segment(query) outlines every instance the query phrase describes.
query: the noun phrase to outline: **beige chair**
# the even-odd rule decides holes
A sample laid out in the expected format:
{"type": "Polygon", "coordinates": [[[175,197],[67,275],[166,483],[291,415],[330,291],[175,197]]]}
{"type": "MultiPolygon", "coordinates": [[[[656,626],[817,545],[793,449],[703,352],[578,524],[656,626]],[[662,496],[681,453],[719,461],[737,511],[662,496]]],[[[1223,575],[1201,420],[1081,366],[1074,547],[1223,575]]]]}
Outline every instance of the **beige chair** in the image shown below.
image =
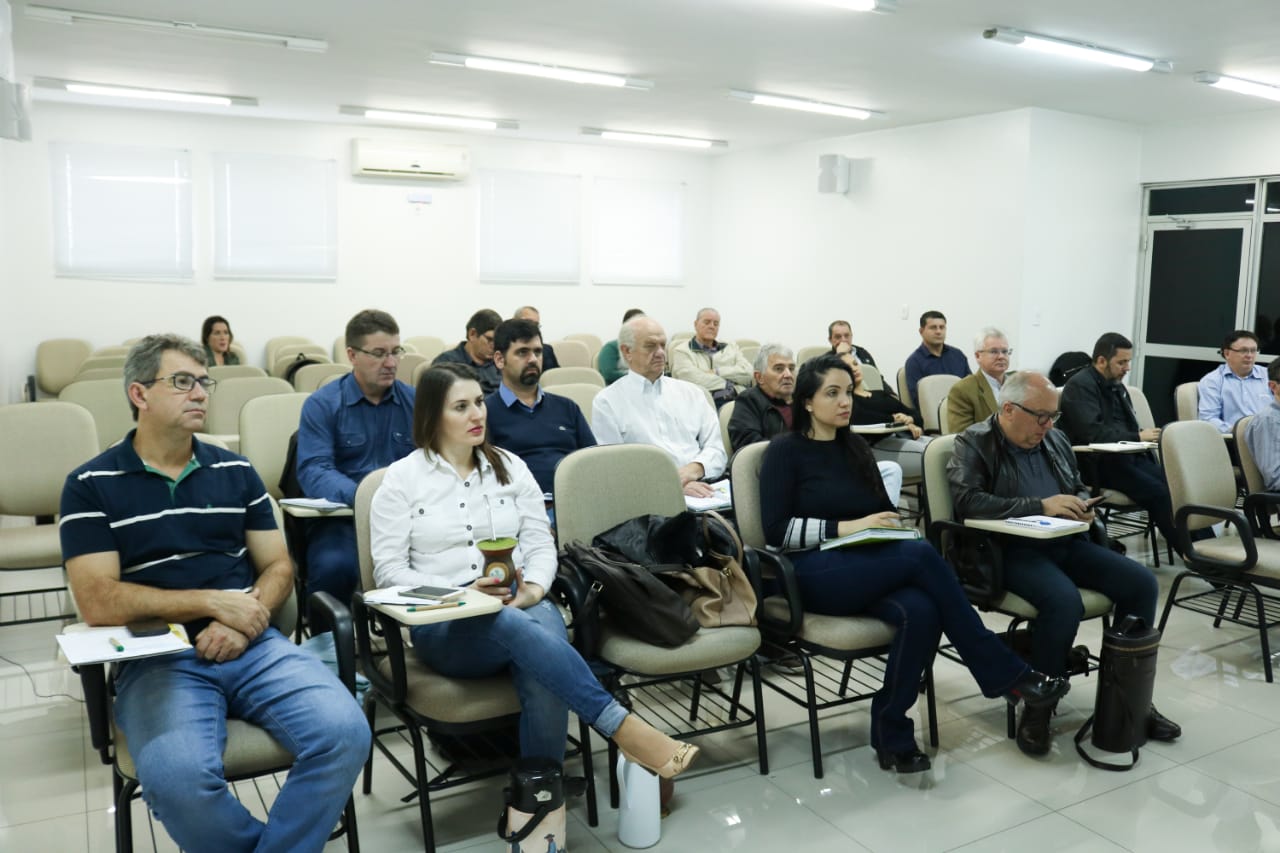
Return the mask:
{"type": "Polygon", "coordinates": [[[542,387],[545,392],[567,397],[573,400],[579,407],[588,423],[591,424],[593,400],[603,388],[595,383],[565,383],[542,387]]]}
{"type": "MultiPolygon", "coordinates": [[[[99,453],[99,445],[94,419],[86,408],[66,401],[0,405],[0,499],[0,516],[31,517],[37,523],[19,526],[0,526],[0,571],[6,572],[54,568],[63,565],[58,526],[52,522],[58,513],[65,479],[71,471],[99,453]]],[[[25,613],[15,606],[13,618],[3,624],[17,624],[64,619],[73,615],[61,596],[65,586],[0,593],[0,600],[31,596],[25,613]]]]}
{"type": "Polygon", "coordinates": [[[290,376],[299,360],[325,364],[330,363],[328,355],[322,348],[314,344],[288,344],[277,348],[277,353],[274,361],[268,365],[268,371],[271,376],[286,378],[290,376]]]}
{"type": "Polygon", "coordinates": [[[305,393],[275,394],[248,399],[241,408],[238,422],[239,452],[248,459],[264,482],[272,497],[278,499],[282,496],[279,484],[286,460],[289,440],[299,427],[301,409],[309,394],[305,393]]]}
{"type": "Polygon", "coordinates": [[[429,362],[419,364],[415,367],[410,383],[411,387],[416,389],[423,374],[433,365],[429,362]]]}
{"type": "MultiPolygon", "coordinates": [[[[896,630],[881,620],[867,616],[835,617],[804,612],[790,559],[768,549],[762,524],[759,474],[769,442],[761,441],[740,449],[732,458],[733,510],[744,544],[756,550],[764,575],[775,580],[777,592],[764,600],[761,610],[761,629],[769,656],[778,658],[794,653],[801,660],[802,674],[790,674],[766,665],[762,678],[765,685],[808,711],[812,761],[815,779],[824,775],[817,713],[831,708],[871,698],[882,686],[883,660],[896,630]],[[854,661],[873,661],[875,665],[854,667],[854,661]]],[[[923,681],[931,744],[936,747],[939,741],[932,667],[927,668],[923,681]]]]}
{"type": "Polygon", "coordinates": [[[58,400],[83,406],[93,417],[98,440],[98,450],[102,451],[124,437],[136,424],[121,380],[107,378],[92,380],[78,380],[66,386],[59,395],[58,400]]]}
{"type": "Polygon", "coordinates": [[[830,345],[815,345],[802,347],[797,351],[796,356],[797,366],[803,365],[807,361],[813,358],[829,353],[831,349],[830,345]]]}
{"type": "Polygon", "coordinates": [[[279,349],[285,345],[298,344],[311,344],[315,343],[311,339],[301,336],[279,336],[268,339],[265,346],[265,363],[269,369],[275,363],[279,349]]]}
{"type": "Polygon", "coordinates": [[[122,369],[125,363],[127,355],[118,355],[91,356],[82,361],[77,371],[77,376],[82,372],[95,369],[108,368],[122,369]]]}
{"type": "Polygon", "coordinates": [[[906,371],[905,366],[897,370],[896,380],[896,384],[900,400],[907,406],[911,408],[916,408],[916,403],[908,388],[906,378],[906,371]]]}
{"type": "Polygon", "coordinates": [[[948,394],[951,387],[959,381],[959,377],[947,374],[940,374],[922,378],[917,385],[917,396],[918,408],[921,414],[925,431],[929,433],[944,432],[941,428],[939,420],[940,403],[948,394]]]}
{"type": "MultiPolygon", "coordinates": [[[[1237,484],[1226,444],[1212,423],[1196,420],[1178,421],[1168,424],[1161,433],[1160,444],[1174,515],[1174,522],[1186,569],[1177,575],[1168,592],[1158,627],[1163,632],[1173,607],[1197,612],[1212,618],[1215,629],[1224,621],[1258,630],[1265,681],[1274,681],[1268,632],[1280,624],[1280,606],[1275,592],[1280,591],[1280,535],[1274,530],[1270,518],[1280,500],[1276,494],[1261,492],[1247,495],[1242,512],[1236,508],[1237,484]],[[1223,521],[1235,534],[1192,542],[1189,535],[1223,521]],[[1184,591],[1182,583],[1190,577],[1197,580],[1184,591]]],[[[1252,454],[1245,442],[1237,442],[1246,480],[1262,481],[1252,454]]]]}
{"type": "Polygon", "coordinates": [[[304,365],[296,370],[293,377],[293,388],[298,392],[309,393],[316,390],[328,381],[339,378],[351,372],[351,364],[334,364],[325,363],[304,365]]]}
{"type": "Polygon", "coordinates": [[[589,333],[574,333],[563,336],[567,340],[575,340],[584,343],[587,347],[590,354],[590,364],[594,366],[596,357],[602,347],[604,342],[599,336],[589,333]]]}
{"type": "Polygon", "coordinates": [[[74,380],[83,362],[91,356],[92,346],[88,341],[82,339],[63,338],[42,341],[37,345],[36,356],[36,377],[39,388],[46,394],[56,395],[68,384],[74,380]]]}
{"type": "Polygon", "coordinates": [[[948,397],[944,396],[938,403],[936,411],[938,422],[939,432],[942,434],[949,434],[952,432],[949,425],[949,414],[947,406],[948,397]]]}
{"type": "Polygon", "coordinates": [[[416,388],[414,377],[418,365],[430,365],[430,359],[420,353],[406,353],[398,362],[396,379],[416,388]]]}
{"type": "Polygon", "coordinates": [[[90,357],[127,356],[132,347],[125,345],[112,345],[99,348],[93,351],[90,357]]]}
{"type": "Polygon", "coordinates": [[[242,377],[219,382],[214,393],[209,396],[204,432],[221,436],[232,450],[238,452],[238,435],[240,412],[245,402],[253,398],[275,394],[292,394],[296,390],[286,381],[273,377],[242,377]]]}
{"type": "Polygon", "coordinates": [[[451,347],[444,339],[436,336],[415,336],[403,340],[404,344],[413,346],[418,354],[422,355],[430,362],[442,352],[451,347]]]}
{"type": "Polygon", "coordinates": [[[334,341],[331,350],[331,358],[334,363],[345,363],[348,361],[346,353],[346,342],[345,335],[339,335],[334,341]]]}
{"type": "Polygon", "coordinates": [[[1234,424],[1232,433],[1234,444],[1238,451],[1240,460],[1240,473],[1245,485],[1248,494],[1260,494],[1268,491],[1264,479],[1253,452],[1245,438],[1246,431],[1254,416],[1250,415],[1242,418],[1234,424]]]}
{"type": "Polygon", "coordinates": [[[587,345],[580,341],[565,339],[550,342],[555,351],[560,368],[575,367],[592,369],[593,359],[592,354],[587,345]]]}
{"type": "Polygon", "coordinates": [[[734,342],[740,350],[745,350],[746,347],[754,347],[758,350],[762,343],[761,341],[755,339],[743,337],[735,339],[734,342]]]}
{"type": "Polygon", "coordinates": [[[1188,382],[1177,385],[1174,392],[1176,413],[1178,421],[1189,421],[1198,420],[1198,382],[1188,382]]]}
{"type": "Polygon", "coordinates": [[[723,405],[719,410],[717,414],[718,417],[722,441],[726,454],[732,456],[734,449],[731,444],[729,433],[729,424],[737,401],[730,400],[723,405]]]}
{"type": "Polygon", "coordinates": [[[740,346],[740,350],[745,358],[752,364],[754,369],[755,361],[761,347],[761,345],[750,345],[740,346]]]}
{"type": "Polygon", "coordinates": [[[545,389],[558,384],[577,383],[595,384],[602,388],[606,387],[603,378],[598,371],[589,367],[561,367],[545,371],[541,376],[540,383],[545,389]]]}
{"type": "Polygon", "coordinates": [[[240,365],[251,365],[247,352],[241,344],[233,341],[229,347],[231,353],[237,356],[240,365]]]}
{"type": "Polygon", "coordinates": [[[234,378],[255,377],[267,377],[266,371],[258,367],[242,363],[238,365],[216,365],[208,367],[209,376],[218,381],[234,378]]]}
{"type": "Polygon", "coordinates": [[[694,332],[688,331],[673,333],[670,337],[668,343],[668,352],[676,348],[683,343],[687,342],[695,336],[694,332]]]}
{"type": "Polygon", "coordinates": [[[867,364],[861,365],[864,388],[869,391],[880,390],[884,390],[884,385],[883,378],[877,367],[867,364]]]}
{"type": "Polygon", "coordinates": [[[323,376],[320,380],[317,389],[340,379],[351,371],[349,370],[341,373],[337,372],[323,376]]]}
{"type": "Polygon", "coordinates": [[[117,385],[123,389],[123,385],[122,381],[124,373],[123,365],[116,367],[99,367],[78,372],[72,381],[76,382],[91,381],[106,379],[113,379],[117,381],[117,385]]]}

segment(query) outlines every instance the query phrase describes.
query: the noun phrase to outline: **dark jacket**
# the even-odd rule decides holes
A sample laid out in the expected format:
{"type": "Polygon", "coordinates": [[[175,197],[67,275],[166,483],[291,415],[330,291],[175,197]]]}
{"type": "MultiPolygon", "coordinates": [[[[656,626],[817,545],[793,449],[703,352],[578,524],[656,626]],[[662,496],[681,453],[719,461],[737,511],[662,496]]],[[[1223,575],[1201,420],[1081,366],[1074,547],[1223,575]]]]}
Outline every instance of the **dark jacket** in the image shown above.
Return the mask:
{"type": "Polygon", "coordinates": [[[466,341],[461,341],[454,349],[445,350],[435,357],[431,364],[452,363],[463,364],[471,367],[478,373],[481,386],[485,395],[495,392],[501,383],[501,375],[492,359],[484,364],[478,364],[473,361],[466,349],[466,341]]]}
{"type": "Polygon", "coordinates": [[[1059,406],[1063,414],[1060,425],[1074,444],[1087,444],[1097,442],[1135,441],[1139,436],[1138,423],[1130,397],[1123,383],[1105,380],[1095,367],[1091,366],[1072,375],[1064,387],[1059,406]]]}
{"type": "Polygon", "coordinates": [[[782,415],[770,399],[757,387],[752,387],[737,397],[728,427],[730,442],[734,449],[742,448],[752,443],[769,439],[787,429],[782,415]]]}
{"type": "MultiPolygon", "coordinates": [[[[957,518],[997,519],[1042,514],[1041,498],[1021,496],[1019,488],[1017,465],[1012,455],[1011,446],[999,427],[998,416],[994,415],[975,424],[956,436],[954,454],[948,465],[948,475],[957,518]]],[[[1088,492],[1081,481],[1069,440],[1061,430],[1051,429],[1046,433],[1042,445],[1062,494],[1074,494],[1088,499],[1088,492]]]]}

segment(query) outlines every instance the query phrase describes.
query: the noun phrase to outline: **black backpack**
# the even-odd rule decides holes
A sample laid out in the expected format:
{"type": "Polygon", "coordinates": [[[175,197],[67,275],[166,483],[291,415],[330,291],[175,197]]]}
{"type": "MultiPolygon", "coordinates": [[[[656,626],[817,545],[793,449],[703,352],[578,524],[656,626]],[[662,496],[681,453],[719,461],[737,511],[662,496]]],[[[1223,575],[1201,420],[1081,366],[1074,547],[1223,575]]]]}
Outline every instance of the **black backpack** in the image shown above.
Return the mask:
{"type": "Polygon", "coordinates": [[[1055,386],[1060,387],[1064,386],[1071,376],[1090,365],[1091,360],[1088,354],[1082,351],[1072,351],[1061,354],[1053,363],[1049,372],[1049,379],[1055,386]]]}

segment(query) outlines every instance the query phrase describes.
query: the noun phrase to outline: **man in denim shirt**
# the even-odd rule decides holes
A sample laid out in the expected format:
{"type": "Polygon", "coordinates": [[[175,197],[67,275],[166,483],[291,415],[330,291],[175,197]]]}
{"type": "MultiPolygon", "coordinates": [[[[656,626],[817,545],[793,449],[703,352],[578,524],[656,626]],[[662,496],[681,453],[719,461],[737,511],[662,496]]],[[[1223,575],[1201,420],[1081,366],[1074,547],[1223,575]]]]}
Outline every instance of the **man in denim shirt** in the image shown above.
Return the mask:
{"type": "MultiPolygon", "coordinates": [[[[310,396],[302,408],[297,445],[297,476],[307,497],[322,498],[352,506],[359,482],[369,473],[413,452],[412,423],[415,390],[396,379],[396,370],[402,354],[398,324],[387,312],[364,309],[347,323],[345,339],[352,372],[320,388],[310,396]]],[[[328,592],[345,604],[349,602],[359,578],[354,525],[349,517],[318,519],[308,526],[306,596],[319,589],[328,592]]]]}

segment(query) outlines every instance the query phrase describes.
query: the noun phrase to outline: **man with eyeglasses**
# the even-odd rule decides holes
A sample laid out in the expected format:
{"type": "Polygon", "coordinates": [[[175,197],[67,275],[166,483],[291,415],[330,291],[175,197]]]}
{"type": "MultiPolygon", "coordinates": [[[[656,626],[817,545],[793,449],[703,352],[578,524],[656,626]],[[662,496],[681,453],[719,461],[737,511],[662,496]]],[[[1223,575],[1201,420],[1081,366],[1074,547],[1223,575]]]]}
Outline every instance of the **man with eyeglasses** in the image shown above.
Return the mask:
{"type": "Polygon", "coordinates": [[[978,369],[958,382],[950,388],[947,398],[948,432],[961,433],[970,426],[995,414],[998,410],[997,398],[1009,367],[1012,350],[1004,333],[994,327],[986,327],[975,336],[974,347],[978,369]]]}
{"type": "Polygon", "coordinates": [[[433,360],[433,364],[450,363],[467,364],[478,372],[482,391],[487,395],[496,391],[501,383],[501,374],[494,361],[495,331],[503,320],[498,313],[490,309],[480,309],[467,320],[466,338],[454,348],[441,353],[433,360]]]}
{"type": "MultiPolygon", "coordinates": [[[[415,390],[395,378],[402,354],[398,324],[390,314],[379,310],[364,310],[355,315],[346,326],[346,354],[352,365],[351,372],[317,389],[303,405],[297,437],[297,479],[306,496],[353,506],[359,482],[370,473],[413,452],[412,424],[415,390]]],[[[306,523],[306,596],[319,589],[329,593],[345,604],[349,602],[359,580],[355,530],[351,518],[319,518],[306,523]]]]}
{"type": "MultiPolygon", "coordinates": [[[[958,518],[999,519],[1039,515],[1094,522],[1093,504],[1079,476],[1070,442],[1062,431],[1052,428],[1060,416],[1057,391],[1044,375],[1029,370],[1008,375],[1000,391],[998,412],[958,434],[947,472],[958,518]]],[[[1095,589],[1115,602],[1114,622],[1134,614],[1154,626],[1159,585],[1149,569],[1091,540],[1089,532],[1051,539],[1036,539],[1013,536],[1001,537],[1005,589],[1027,600],[1038,612],[1032,631],[1031,666],[1049,676],[1066,676],[1069,653],[1083,612],[1079,588],[1095,589]]],[[[1017,727],[1017,746],[1028,755],[1045,755],[1050,749],[1052,707],[1025,709],[1017,727]]],[[[1182,730],[1151,706],[1146,723],[1147,738],[1166,742],[1178,738],[1182,730]]]]}
{"type": "MultiPolygon", "coordinates": [[[[123,440],[69,474],[63,490],[59,531],[68,581],[87,624],[114,627],[151,620],[183,624],[193,649],[119,663],[113,717],[129,741],[144,800],[180,847],[189,850],[321,850],[342,810],[369,751],[370,729],[355,699],[317,657],[302,651],[269,623],[270,615],[287,600],[293,589],[293,569],[264,484],[247,459],[193,438],[203,426],[213,382],[208,377],[202,345],[175,335],[152,335],[133,345],[124,365],[125,391],[137,425],[123,440]],[[223,781],[222,750],[228,714],[264,728],[297,759],[263,822],[248,812],[223,781]]],[[[120,627],[123,645],[132,642],[120,627]]]]}
{"type": "Polygon", "coordinates": [[[1235,423],[1241,418],[1265,410],[1270,404],[1272,396],[1269,389],[1266,368],[1255,363],[1259,352],[1259,341],[1254,333],[1246,329],[1237,329],[1226,336],[1221,352],[1225,363],[1204,376],[1198,383],[1198,417],[1213,424],[1221,433],[1230,433],[1235,423]]]}

